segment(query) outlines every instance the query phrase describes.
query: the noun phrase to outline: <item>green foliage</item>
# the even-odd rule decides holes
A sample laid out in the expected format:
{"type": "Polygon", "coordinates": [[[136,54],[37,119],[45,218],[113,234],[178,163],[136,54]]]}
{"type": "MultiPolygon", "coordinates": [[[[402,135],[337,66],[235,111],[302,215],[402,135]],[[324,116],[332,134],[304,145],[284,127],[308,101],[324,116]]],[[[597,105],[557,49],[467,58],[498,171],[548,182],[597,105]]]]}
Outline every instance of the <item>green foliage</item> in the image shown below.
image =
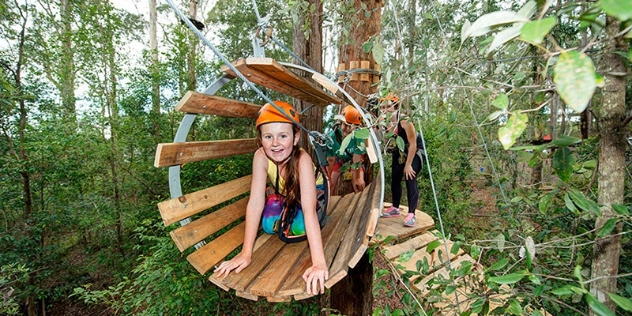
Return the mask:
{"type": "Polygon", "coordinates": [[[0,266],[0,294],[3,298],[0,302],[0,314],[7,315],[19,315],[20,311],[20,306],[19,301],[15,298],[20,296],[20,288],[28,279],[28,269],[25,265],[11,264],[0,266]]]}

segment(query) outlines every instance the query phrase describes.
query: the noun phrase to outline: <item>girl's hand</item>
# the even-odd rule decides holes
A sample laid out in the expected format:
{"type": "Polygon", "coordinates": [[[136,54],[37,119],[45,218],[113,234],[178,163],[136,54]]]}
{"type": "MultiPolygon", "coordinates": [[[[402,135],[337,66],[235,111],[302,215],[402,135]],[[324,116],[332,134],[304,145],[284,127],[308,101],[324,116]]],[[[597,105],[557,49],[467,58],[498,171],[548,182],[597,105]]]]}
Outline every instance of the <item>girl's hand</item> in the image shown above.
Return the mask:
{"type": "Polygon", "coordinates": [[[416,174],[412,167],[413,166],[405,166],[404,170],[404,174],[406,178],[406,180],[411,180],[415,178],[416,174]]]}
{"type": "Polygon", "coordinates": [[[305,280],[306,284],[306,290],[308,295],[324,294],[325,288],[324,284],[328,277],[328,268],[323,268],[316,266],[312,266],[307,269],[303,275],[303,279],[305,280]],[[320,286],[320,291],[318,290],[320,286]]]}
{"type": "Polygon", "coordinates": [[[220,266],[215,269],[214,272],[219,272],[218,278],[226,276],[234,269],[236,274],[240,272],[249,265],[251,261],[251,257],[241,253],[229,261],[225,261],[220,264],[220,266]]]}

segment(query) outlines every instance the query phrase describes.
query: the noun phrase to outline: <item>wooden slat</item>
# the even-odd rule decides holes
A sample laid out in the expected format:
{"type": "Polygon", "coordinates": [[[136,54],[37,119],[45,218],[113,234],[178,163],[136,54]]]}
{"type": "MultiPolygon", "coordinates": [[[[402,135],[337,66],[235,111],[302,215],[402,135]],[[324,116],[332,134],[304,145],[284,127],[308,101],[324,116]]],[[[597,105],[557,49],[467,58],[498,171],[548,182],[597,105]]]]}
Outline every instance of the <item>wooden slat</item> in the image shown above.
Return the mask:
{"type": "Polygon", "coordinates": [[[352,248],[352,255],[349,261],[349,267],[353,269],[365,253],[368,248],[369,240],[369,236],[367,235],[368,225],[375,225],[378,219],[371,216],[371,210],[375,208],[377,203],[379,206],[379,197],[376,197],[375,191],[379,186],[378,181],[374,181],[361,193],[366,194],[366,202],[359,205],[360,219],[357,230],[355,242],[352,248]],[[375,221],[371,223],[372,218],[375,221]]]}
{"type": "Polygon", "coordinates": [[[292,268],[296,266],[296,262],[302,253],[303,255],[307,250],[308,242],[300,242],[298,243],[287,244],[275,257],[259,275],[255,281],[250,291],[254,295],[258,295],[268,297],[276,296],[278,290],[287,278],[292,268]]]}
{"type": "MultiPolygon", "coordinates": [[[[325,254],[325,258],[328,268],[333,259],[334,256],[331,250],[338,245],[341,235],[338,235],[338,242],[334,245],[331,241],[339,230],[341,219],[346,212],[347,207],[335,208],[335,206],[340,197],[336,196],[330,200],[330,205],[332,206],[328,213],[329,217],[327,224],[323,227],[321,236],[325,254]]],[[[312,265],[311,254],[308,252],[301,256],[300,260],[296,264],[286,281],[278,292],[279,295],[284,296],[301,295],[305,293],[306,288],[306,284],[301,275],[312,265]]],[[[351,201],[351,197],[349,197],[348,201],[351,201]]]]}
{"type": "MultiPolygon", "coordinates": [[[[259,297],[251,294],[251,293],[243,291],[235,291],[236,296],[240,297],[254,301],[257,301],[259,297]]],[[[222,286],[224,286],[223,283],[222,286]]],[[[228,291],[227,289],[226,291],[228,291]]]]}
{"type": "MultiPolygon", "coordinates": [[[[306,79],[297,75],[271,58],[259,57],[253,57],[245,59],[241,58],[231,64],[250,81],[254,83],[282,93],[317,105],[324,106],[331,104],[342,104],[341,100],[335,97],[330,94],[306,79]]],[[[225,65],[220,69],[227,74],[234,77],[237,75],[225,65]]]]}
{"type": "Polygon", "coordinates": [[[206,94],[192,91],[188,91],[179,102],[176,106],[175,109],[182,112],[191,113],[214,115],[229,117],[256,118],[261,107],[262,106],[251,103],[234,100],[206,94]]]}
{"type": "Polygon", "coordinates": [[[204,274],[229,254],[243,243],[243,239],[245,228],[245,222],[242,222],[217,238],[202,247],[188,256],[187,259],[191,264],[200,274],[204,274]]]}
{"type": "Polygon", "coordinates": [[[354,229],[354,220],[357,220],[357,206],[362,196],[361,194],[353,194],[354,196],[352,203],[348,206],[347,214],[342,221],[342,225],[346,225],[345,229],[341,229],[344,235],[343,236],[340,244],[337,248],[335,257],[330,268],[329,278],[324,285],[329,288],[335,284],[347,275],[349,258],[353,255],[350,252],[353,241],[352,239],[356,232],[354,229]]]}
{"type": "Polygon", "coordinates": [[[247,197],[212,213],[205,216],[186,225],[178,228],[170,232],[170,235],[181,252],[200,241],[242,217],[245,216],[247,206],[249,198],[247,197]]]}
{"type": "Polygon", "coordinates": [[[169,225],[175,222],[186,218],[245,193],[249,191],[252,178],[252,174],[244,177],[229,181],[212,187],[159,203],[158,206],[165,226],[169,225]]]}
{"type": "Polygon", "coordinates": [[[435,230],[431,232],[427,232],[423,234],[410,239],[402,243],[391,245],[384,246],[384,254],[387,259],[391,260],[399,256],[403,253],[415,249],[419,249],[427,245],[431,242],[438,239],[434,234],[435,230]]]}
{"type": "Polygon", "coordinates": [[[242,154],[253,153],[258,147],[256,138],[248,139],[223,140],[211,141],[184,142],[170,143],[161,143],[157,146],[154,164],[157,168],[213,159],[227,157],[242,154]]]}
{"type": "Polygon", "coordinates": [[[376,230],[376,238],[379,243],[384,240],[389,236],[393,236],[397,239],[402,239],[414,235],[420,234],[434,227],[434,220],[427,214],[418,210],[415,211],[417,221],[414,227],[409,227],[403,226],[403,224],[407,211],[402,212],[400,216],[385,218],[380,218],[376,230]]]}
{"type": "Polygon", "coordinates": [[[223,281],[225,285],[238,291],[244,291],[268,265],[276,256],[278,253],[285,245],[279,238],[270,238],[257,250],[253,252],[251,259],[251,264],[238,274],[232,273],[225,277],[223,281]]]}

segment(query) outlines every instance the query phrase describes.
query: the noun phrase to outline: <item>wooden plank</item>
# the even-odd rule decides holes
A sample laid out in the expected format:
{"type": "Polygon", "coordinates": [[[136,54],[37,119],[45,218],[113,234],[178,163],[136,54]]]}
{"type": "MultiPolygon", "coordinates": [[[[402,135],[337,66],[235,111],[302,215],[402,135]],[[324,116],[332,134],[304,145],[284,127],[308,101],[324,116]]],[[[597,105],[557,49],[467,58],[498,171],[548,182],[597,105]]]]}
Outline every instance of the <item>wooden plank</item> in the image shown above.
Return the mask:
{"type": "MultiPolygon", "coordinates": [[[[241,58],[231,64],[250,81],[254,83],[296,98],[307,101],[316,105],[323,106],[331,104],[341,104],[341,101],[313,83],[304,78],[297,75],[271,58],[259,57],[252,57],[245,59],[241,58]]],[[[223,65],[220,70],[231,76],[236,77],[236,74],[225,65],[223,65]]]]}
{"type": "Polygon", "coordinates": [[[435,235],[435,231],[431,231],[418,236],[412,238],[402,243],[390,245],[383,246],[384,254],[387,259],[391,260],[399,256],[403,253],[407,251],[415,249],[419,249],[427,245],[431,242],[438,239],[435,235]]]}
{"type": "Polygon", "coordinates": [[[207,215],[184,226],[178,228],[170,232],[170,235],[181,252],[214,233],[225,227],[231,223],[245,216],[247,206],[249,198],[246,197],[221,209],[207,215]]]}
{"type": "Polygon", "coordinates": [[[258,301],[258,298],[260,297],[251,294],[251,293],[244,291],[237,291],[235,292],[236,296],[240,297],[254,301],[258,301]]]}
{"type": "Polygon", "coordinates": [[[415,212],[417,221],[415,227],[407,227],[403,225],[406,212],[405,212],[398,216],[387,218],[380,218],[376,230],[376,239],[379,243],[383,241],[389,236],[393,236],[397,239],[402,239],[414,235],[420,234],[434,227],[434,220],[429,215],[418,210],[415,212]]]}
{"type": "Polygon", "coordinates": [[[348,274],[347,273],[349,263],[349,259],[351,258],[353,249],[352,248],[355,243],[355,239],[356,237],[361,214],[358,205],[363,205],[367,195],[355,194],[356,197],[353,202],[349,207],[348,213],[350,213],[351,217],[344,232],[344,236],[338,249],[332,265],[330,269],[330,276],[326,283],[327,288],[332,286],[348,274]]]}
{"type": "Polygon", "coordinates": [[[291,296],[276,296],[272,297],[267,297],[267,301],[273,303],[284,303],[291,302],[292,298],[291,296]]]}
{"type": "Polygon", "coordinates": [[[240,272],[239,274],[231,273],[223,279],[223,283],[230,288],[240,291],[245,291],[247,287],[251,284],[276,256],[286,244],[278,238],[269,238],[260,248],[253,252],[250,265],[240,272]]]}
{"type": "Polygon", "coordinates": [[[362,257],[368,248],[368,236],[366,235],[367,227],[367,223],[370,217],[370,212],[372,208],[374,200],[374,191],[377,186],[377,181],[373,181],[369,186],[369,187],[362,191],[365,201],[358,204],[357,217],[359,218],[357,222],[357,228],[353,243],[350,250],[351,256],[348,264],[349,268],[354,268],[358,262],[362,257]]]}
{"type": "MultiPolygon", "coordinates": [[[[352,199],[350,195],[347,202],[342,202],[340,208],[330,208],[328,212],[329,216],[330,216],[328,222],[322,230],[321,235],[327,266],[329,266],[333,258],[332,248],[338,246],[341,234],[339,235],[337,243],[332,243],[332,239],[336,238],[336,234],[340,229],[341,220],[346,212],[346,208],[344,203],[349,203],[352,199]]],[[[312,265],[311,255],[310,255],[309,251],[302,255],[300,259],[296,264],[286,281],[278,291],[278,295],[285,296],[300,295],[305,293],[306,288],[306,284],[301,275],[312,265]]],[[[335,197],[336,199],[331,205],[335,206],[340,199],[340,197],[335,197]]]]}
{"type": "Polygon", "coordinates": [[[159,203],[158,206],[165,225],[166,226],[196,214],[202,211],[243,194],[249,191],[252,178],[252,174],[244,177],[233,180],[205,189],[176,198],[159,203]]]}
{"type": "Polygon", "coordinates": [[[245,222],[242,222],[217,238],[213,240],[188,256],[187,259],[191,264],[200,274],[204,274],[243,243],[243,239],[245,228],[245,222]]]}
{"type": "Polygon", "coordinates": [[[369,217],[366,228],[366,236],[373,237],[377,228],[377,227],[381,213],[380,207],[381,197],[381,193],[383,185],[384,184],[377,180],[380,178],[379,172],[374,179],[375,186],[377,186],[373,189],[372,196],[372,202],[370,206],[369,217]]]}
{"type": "Polygon", "coordinates": [[[251,294],[260,296],[271,297],[276,296],[278,290],[287,278],[292,268],[296,266],[296,261],[299,259],[300,255],[305,253],[309,242],[300,242],[298,243],[287,244],[272,260],[259,275],[253,283],[250,290],[251,294]]]}
{"type": "Polygon", "coordinates": [[[188,91],[179,102],[174,109],[181,112],[192,113],[214,115],[230,117],[256,118],[261,107],[262,106],[251,103],[234,100],[192,91],[188,91]]]}
{"type": "Polygon", "coordinates": [[[180,165],[187,163],[226,157],[243,154],[253,153],[258,147],[256,138],[250,138],[248,139],[220,140],[214,141],[181,142],[173,143],[161,143],[157,146],[154,164],[156,168],[169,166],[180,165]]]}

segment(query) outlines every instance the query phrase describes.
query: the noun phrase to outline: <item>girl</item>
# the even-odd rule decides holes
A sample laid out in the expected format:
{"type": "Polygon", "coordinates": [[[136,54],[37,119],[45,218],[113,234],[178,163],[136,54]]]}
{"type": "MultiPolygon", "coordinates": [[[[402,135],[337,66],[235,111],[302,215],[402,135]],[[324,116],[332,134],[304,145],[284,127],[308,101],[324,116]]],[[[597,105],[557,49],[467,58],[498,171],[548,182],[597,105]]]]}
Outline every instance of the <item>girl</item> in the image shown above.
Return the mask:
{"type": "MultiPolygon", "coordinates": [[[[396,95],[390,94],[382,100],[381,112],[388,117],[387,113],[390,113],[390,120],[386,123],[387,132],[391,131],[394,132],[394,138],[401,137],[405,144],[403,153],[396,145],[391,149],[392,153],[392,162],[391,169],[392,173],[391,186],[393,201],[393,205],[382,214],[382,217],[392,217],[400,215],[399,206],[402,195],[402,189],[401,180],[405,178],[406,187],[409,206],[409,210],[403,224],[408,227],[412,227],[416,224],[415,212],[419,199],[419,193],[417,185],[417,174],[421,170],[422,162],[421,154],[418,154],[417,141],[417,134],[412,123],[407,119],[404,118],[400,120],[399,109],[399,99],[396,95]]],[[[395,138],[391,141],[395,144],[395,138]]]]}
{"type": "Polygon", "coordinates": [[[276,108],[269,104],[264,105],[260,110],[256,122],[261,147],[254,153],[251,190],[246,212],[246,226],[243,246],[241,252],[231,260],[223,262],[215,271],[219,273],[219,277],[227,276],[232,270],[239,273],[250,264],[254,244],[266,201],[266,188],[269,181],[275,184],[278,175],[279,190],[285,197],[288,208],[293,207],[300,203],[304,220],[304,227],[308,242],[313,265],[304,272],[303,277],[307,286],[306,291],[309,295],[313,294],[324,293],[324,283],[328,276],[328,267],[325,259],[320,228],[316,212],[317,201],[316,182],[313,163],[308,153],[301,149],[298,145],[300,138],[300,129],[286,115],[291,116],[298,124],[299,118],[297,111],[288,103],[281,101],[275,101],[274,103],[286,114],[279,112],[276,108]]]}

